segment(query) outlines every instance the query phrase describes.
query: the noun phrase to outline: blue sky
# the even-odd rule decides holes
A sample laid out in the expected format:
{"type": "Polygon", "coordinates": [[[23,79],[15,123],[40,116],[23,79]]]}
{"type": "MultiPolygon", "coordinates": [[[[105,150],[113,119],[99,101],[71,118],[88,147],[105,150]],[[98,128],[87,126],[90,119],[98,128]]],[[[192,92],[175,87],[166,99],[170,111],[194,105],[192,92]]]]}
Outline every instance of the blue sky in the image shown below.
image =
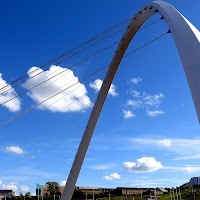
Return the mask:
{"type": "MultiPolygon", "coordinates": [[[[183,68],[172,37],[169,33],[161,39],[124,59],[119,68],[101,114],[77,183],[80,186],[111,187],[123,186],[136,187],[152,187],[158,186],[169,187],[183,184],[193,176],[199,176],[200,146],[199,124],[183,68]]],[[[104,1],[99,2],[89,1],[11,1],[1,2],[1,45],[1,85],[12,81],[31,70],[33,66],[38,67],[66,51],[76,46],[136,13],[139,8],[150,1],[143,0],[139,1],[104,1]]],[[[34,194],[36,183],[43,184],[47,181],[56,181],[60,183],[66,180],[74,157],[93,104],[98,93],[97,91],[105,75],[105,70],[103,72],[79,84],[80,88],[63,99],[60,103],[50,106],[51,102],[32,110],[1,127],[0,162],[0,188],[13,188],[17,193],[29,191],[34,194]],[[74,101],[78,101],[64,109],[61,109],[74,101]],[[86,96],[79,97],[87,92],[86,96]]],[[[76,77],[80,80],[87,75],[109,64],[117,45],[107,51],[77,67],[55,84],[50,82],[45,86],[23,95],[16,99],[13,105],[0,108],[1,123],[5,121],[38,102],[47,96],[56,92],[61,85],[76,77]]],[[[160,21],[152,26],[138,33],[129,46],[127,53],[166,32],[168,28],[164,21],[160,21]]],[[[200,1],[194,0],[188,8],[188,1],[167,1],[172,4],[195,26],[200,29],[198,13],[200,1]]],[[[54,70],[70,67],[88,55],[84,55],[71,63],[63,62],[58,66],[51,69],[34,79],[11,91],[10,95],[16,95],[47,77],[54,70]]],[[[88,53],[90,55],[120,39],[123,33],[120,34],[88,53]]],[[[155,15],[145,23],[147,24],[159,19],[159,15],[155,15]]]]}

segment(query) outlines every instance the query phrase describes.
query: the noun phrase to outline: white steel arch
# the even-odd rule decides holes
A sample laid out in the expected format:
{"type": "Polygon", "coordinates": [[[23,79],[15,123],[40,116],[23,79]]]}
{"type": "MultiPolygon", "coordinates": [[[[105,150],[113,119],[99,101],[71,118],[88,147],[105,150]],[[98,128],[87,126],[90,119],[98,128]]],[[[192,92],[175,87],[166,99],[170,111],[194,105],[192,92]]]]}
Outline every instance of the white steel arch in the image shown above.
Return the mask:
{"type": "Polygon", "coordinates": [[[109,68],[106,75],[102,86],[95,103],[79,147],[71,169],[61,200],[71,200],[72,195],[75,187],[76,182],[82,166],[85,156],[93,134],[96,125],[106,98],[110,87],[119,66],[124,54],[130,43],[132,39],[140,27],[149,17],[157,13],[164,17],[164,19],[168,25],[171,32],[177,48],[187,79],[197,114],[200,123],[200,43],[200,34],[198,30],[177,10],[173,6],[166,2],[162,1],[153,1],[140,9],[132,19],[121,40],[114,55],[109,68]]]}

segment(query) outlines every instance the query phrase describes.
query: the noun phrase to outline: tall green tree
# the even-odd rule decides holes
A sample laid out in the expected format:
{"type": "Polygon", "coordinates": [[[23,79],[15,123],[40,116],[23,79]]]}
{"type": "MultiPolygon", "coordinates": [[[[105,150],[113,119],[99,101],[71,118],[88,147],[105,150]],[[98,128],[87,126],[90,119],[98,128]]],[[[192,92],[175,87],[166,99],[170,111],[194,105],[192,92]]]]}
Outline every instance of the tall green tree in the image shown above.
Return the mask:
{"type": "Polygon", "coordinates": [[[53,194],[60,195],[61,194],[60,189],[60,188],[57,182],[47,182],[46,185],[48,189],[48,190],[50,193],[50,195],[55,195],[53,194]]]}

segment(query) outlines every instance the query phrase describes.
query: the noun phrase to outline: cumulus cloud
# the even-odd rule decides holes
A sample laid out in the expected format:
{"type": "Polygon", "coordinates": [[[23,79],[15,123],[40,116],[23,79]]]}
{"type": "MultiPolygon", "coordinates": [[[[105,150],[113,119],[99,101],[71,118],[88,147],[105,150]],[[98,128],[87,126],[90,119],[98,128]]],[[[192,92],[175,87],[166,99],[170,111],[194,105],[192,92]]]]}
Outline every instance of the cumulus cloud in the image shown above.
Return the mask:
{"type": "Polygon", "coordinates": [[[112,173],[114,174],[110,174],[109,176],[104,176],[104,179],[107,180],[111,181],[115,179],[119,179],[122,177],[118,174],[116,173],[112,173]]]}
{"type": "Polygon", "coordinates": [[[58,66],[52,65],[48,70],[44,71],[37,67],[33,67],[28,70],[29,77],[35,77],[26,81],[23,85],[24,88],[29,89],[33,86],[49,78],[52,78],[41,85],[32,89],[28,94],[36,103],[38,103],[51,96],[65,89],[66,90],[55,96],[46,101],[38,106],[39,109],[47,109],[54,112],[61,112],[80,111],[86,109],[91,106],[91,102],[89,97],[87,95],[87,90],[84,84],[78,82],[78,77],[75,76],[72,70],[58,66]],[[35,76],[36,74],[40,75],[35,76]],[[78,83],[75,85],[73,84],[78,83]],[[33,71],[36,70],[38,71],[33,71]]]}
{"type": "Polygon", "coordinates": [[[144,98],[145,105],[146,104],[150,106],[156,106],[160,104],[161,103],[161,99],[165,97],[164,96],[161,92],[160,94],[152,95],[148,95],[145,97],[144,98]]]}
{"type": "Polygon", "coordinates": [[[142,81],[143,79],[140,77],[136,77],[138,78],[131,78],[129,82],[129,83],[133,83],[129,89],[129,94],[132,96],[128,98],[125,104],[125,106],[130,106],[134,109],[145,109],[147,115],[151,117],[155,117],[164,113],[163,111],[159,110],[158,109],[158,108],[162,102],[163,98],[165,97],[163,93],[157,93],[153,95],[142,91],[139,91],[135,89],[136,85],[142,81]],[[152,110],[153,109],[155,110],[152,110]]]}
{"type": "Polygon", "coordinates": [[[60,186],[64,187],[66,185],[66,181],[61,181],[60,184],[60,186]]]}
{"type": "Polygon", "coordinates": [[[158,144],[165,147],[170,147],[172,143],[173,142],[169,139],[165,139],[164,140],[160,140],[159,139],[158,144]]]}
{"type": "MultiPolygon", "coordinates": [[[[95,90],[95,92],[98,92],[100,89],[102,85],[103,81],[99,79],[96,79],[95,81],[89,84],[89,86],[95,90]]],[[[109,93],[107,93],[113,96],[118,96],[118,92],[117,94],[116,89],[117,87],[115,85],[111,84],[111,86],[109,90],[109,93]]]]}
{"type": "Polygon", "coordinates": [[[146,114],[151,117],[155,117],[159,115],[164,114],[164,112],[163,111],[155,110],[153,111],[147,111],[146,114]]]}
{"type": "MultiPolygon", "coordinates": [[[[129,106],[131,106],[135,108],[144,107],[149,107],[147,106],[151,107],[155,106],[157,107],[162,101],[160,100],[164,98],[164,96],[161,92],[160,94],[151,95],[147,95],[143,94],[142,96],[137,96],[139,98],[135,99],[130,99],[128,100],[126,105],[129,106]]],[[[163,114],[161,113],[155,113],[157,112],[153,113],[154,114],[163,114]]],[[[137,94],[139,95],[139,93],[137,94]]],[[[162,112],[161,110],[160,112],[162,112]]]]}
{"type": "Polygon", "coordinates": [[[131,78],[130,81],[131,83],[136,84],[140,83],[143,79],[140,77],[136,77],[138,78],[131,78]]]}
{"type": "Polygon", "coordinates": [[[148,172],[152,172],[157,170],[163,168],[162,164],[159,161],[158,163],[154,157],[143,157],[139,159],[137,159],[135,163],[133,162],[124,162],[123,164],[123,168],[128,171],[131,172],[139,173],[148,172]]]}
{"type": "Polygon", "coordinates": [[[142,101],[138,100],[133,100],[129,99],[127,102],[127,106],[133,106],[134,108],[143,107],[143,105],[144,105],[142,101]]]}
{"type": "Polygon", "coordinates": [[[16,146],[9,146],[11,147],[6,147],[5,151],[8,152],[9,152],[17,154],[23,154],[24,152],[20,147],[16,146]]]}
{"type": "Polygon", "coordinates": [[[25,185],[23,185],[19,188],[24,192],[29,192],[29,187],[25,185]]]}
{"type": "Polygon", "coordinates": [[[123,110],[124,118],[125,119],[131,118],[137,116],[131,112],[133,111],[127,110],[123,110]]]}
{"type": "Polygon", "coordinates": [[[31,196],[36,196],[36,193],[31,193],[31,196]]]}
{"type": "MultiPolygon", "coordinates": [[[[2,77],[2,75],[0,72],[0,88],[2,88],[4,89],[1,89],[0,94],[0,104],[1,104],[16,96],[17,94],[14,88],[12,88],[12,86],[8,84],[7,83],[2,77]],[[3,88],[4,86],[5,88],[3,88]]],[[[18,97],[2,105],[5,107],[10,111],[13,112],[19,111],[21,108],[21,103],[19,98],[18,97]]]]}
{"type": "Polygon", "coordinates": [[[4,184],[0,187],[4,190],[13,190],[15,193],[18,189],[17,186],[12,184],[6,184],[8,185],[4,184]]]}

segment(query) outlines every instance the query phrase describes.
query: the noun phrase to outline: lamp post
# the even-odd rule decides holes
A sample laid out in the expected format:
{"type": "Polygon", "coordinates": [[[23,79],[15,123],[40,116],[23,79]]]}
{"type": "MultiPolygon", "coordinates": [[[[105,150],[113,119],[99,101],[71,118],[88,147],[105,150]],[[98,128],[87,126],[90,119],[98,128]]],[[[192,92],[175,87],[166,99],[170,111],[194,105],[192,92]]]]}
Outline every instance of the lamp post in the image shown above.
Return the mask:
{"type": "Polygon", "coordinates": [[[180,190],[180,186],[179,188],[179,193],[180,199],[182,199],[180,190]]]}
{"type": "Polygon", "coordinates": [[[178,200],[178,198],[177,187],[176,185],[176,194],[178,200]]]}

